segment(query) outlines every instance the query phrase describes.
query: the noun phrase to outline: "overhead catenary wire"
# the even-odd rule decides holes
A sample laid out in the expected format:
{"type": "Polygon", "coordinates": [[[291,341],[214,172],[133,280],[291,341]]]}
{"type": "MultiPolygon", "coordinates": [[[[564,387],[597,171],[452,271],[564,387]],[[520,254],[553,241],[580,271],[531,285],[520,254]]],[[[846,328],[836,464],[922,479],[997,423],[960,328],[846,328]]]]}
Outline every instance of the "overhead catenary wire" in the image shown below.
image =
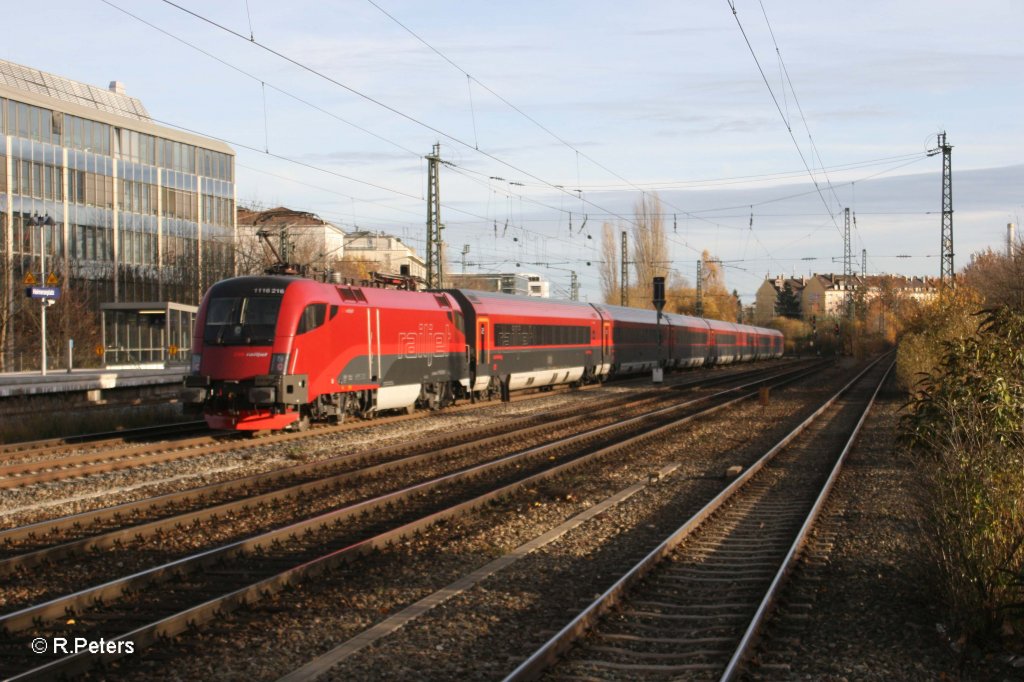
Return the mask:
{"type": "Polygon", "coordinates": [[[828,204],[822,192],[818,181],[810,167],[787,119],[762,67],[754,49],[738,15],[735,4],[735,0],[726,0],[727,4],[731,9],[738,27],[749,50],[754,60],[758,70],[781,117],[789,135],[807,172],[826,211],[831,218],[836,230],[842,235],[842,231],[835,219],[835,216],[828,204]]]}
{"type": "MultiPolygon", "coordinates": [[[[342,82],[298,60],[257,40],[250,40],[243,35],[205,16],[169,0],[161,0],[166,4],[197,19],[250,44],[356,96],[463,147],[474,151],[523,175],[542,183],[551,188],[558,189],[559,186],[542,178],[537,175],[482,149],[475,149],[473,145],[455,135],[423,121],[403,111],[342,82]]],[[[589,200],[585,202],[601,211],[614,213],[589,200]]],[[[562,192],[568,192],[563,187],[562,192]]]]}
{"type": "MultiPolygon", "coordinates": [[[[524,226],[531,224],[535,222],[540,222],[539,220],[535,221],[530,218],[528,214],[523,214],[521,208],[519,214],[516,218],[516,222],[524,226]]],[[[522,201],[530,202],[534,202],[534,198],[530,196],[530,193],[526,192],[524,193],[515,195],[522,201]]],[[[470,103],[471,109],[473,108],[472,97],[473,93],[472,82],[475,79],[467,75],[467,82],[470,92],[471,101],[470,103]]],[[[728,227],[728,225],[724,225],[713,221],[709,221],[703,218],[698,218],[705,222],[716,227],[728,227]]],[[[471,219],[474,217],[474,213],[467,211],[460,211],[460,214],[466,216],[471,219]]],[[[560,219],[562,216],[562,211],[557,207],[547,207],[556,212],[560,219]]],[[[254,42],[253,37],[254,39],[251,23],[251,16],[250,19],[250,25],[249,38],[250,42],[254,42]]],[[[689,215],[689,212],[681,211],[677,211],[687,218],[696,217],[689,215]]],[[[541,232],[532,232],[539,237],[545,237],[550,238],[550,236],[546,234],[542,234],[541,232]]],[[[319,168],[313,164],[305,164],[307,167],[319,170],[324,170],[319,168]]],[[[476,133],[474,129],[474,147],[478,147],[478,140],[476,140],[476,133]]],[[[592,212],[594,213],[590,213],[590,218],[594,218],[595,216],[600,215],[596,212],[592,212]]],[[[633,183],[629,183],[629,186],[636,188],[641,187],[638,185],[634,185],[633,183]]],[[[609,213],[609,215],[613,215],[616,217],[622,218],[623,217],[615,213],[609,213]]],[[[268,142],[266,139],[264,147],[268,148],[269,146],[268,142]]],[[[465,224],[468,225],[474,224],[470,221],[466,221],[465,224]]],[[[578,247],[579,242],[572,242],[573,245],[578,247]]],[[[718,216],[719,219],[723,219],[729,216],[718,216]]],[[[759,217],[763,215],[759,210],[757,214],[759,217]]],[[[577,181],[577,185],[581,184],[578,176],[577,181]]],[[[410,150],[405,150],[412,154],[416,153],[410,150]]],[[[578,221],[574,223],[577,226],[581,225],[578,221]]],[[[475,119],[475,110],[474,113],[474,127],[476,122],[475,119]]],[[[586,189],[582,187],[578,187],[578,189],[582,190],[586,189]]],[[[564,234],[564,231],[559,231],[559,234],[564,234]]],[[[416,157],[422,156],[421,154],[416,154],[416,157]]],[[[694,248],[691,246],[687,245],[687,248],[694,248]]],[[[272,87],[268,83],[266,87],[272,87]]],[[[237,145],[241,147],[245,147],[245,145],[237,145]]],[[[489,222],[489,218],[483,218],[489,222]]],[[[693,181],[696,182],[705,182],[703,181],[693,181]]],[[[586,214],[585,212],[584,219],[586,219],[586,214]]],[[[820,161],[820,153],[818,157],[820,161]]],[[[409,195],[401,195],[404,197],[409,195]]],[[[675,211],[672,215],[676,215],[675,211]]],[[[506,183],[505,187],[509,186],[506,183]]],[[[488,212],[488,217],[491,214],[488,212]]],[[[564,193],[562,194],[563,198],[564,198],[564,193]]],[[[255,151],[260,151],[258,150],[252,150],[255,151]]],[[[787,113],[787,118],[789,115],[787,113]]],[[[570,190],[571,192],[575,190],[570,190]]],[[[479,91],[476,92],[479,94],[479,91]]],[[[419,198],[422,200],[422,197],[419,198]]],[[[867,215],[866,213],[863,215],[867,215]]],[[[453,223],[456,221],[452,221],[453,223]]],[[[763,227],[760,229],[764,229],[763,227]]],[[[694,249],[695,251],[698,249],[694,249]]],[[[788,112],[788,106],[787,109],[788,112]]]]}
{"type": "MultiPolygon", "coordinates": [[[[804,126],[812,152],[817,158],[826,182],[836,202],[837,211],[842,205],[833,187],[827,172],[825,169],[823,160],[812,135],[804,113],[784,60],[762,0],[758,0],[770,35],[778,57],[781,70],[792,94],[799,114],[804,126]]],[[[785,95],[785,87],[782,91],[785,95]]]]}
{"type": "MultiPolygon", "coordinates": [[[[329,115],[346,124],[354,127],[381,140],[398,147],[411,155],[422,156],[418,153],[403,147],[395,142],[354,124],[306,100],[297,97],[287,91],[265,82],[258,77],[245,71],[206,51],[185,40],[180,38],[116,5],[108,0],[101,0],[116,9],[162,33],[198,51],[240,73],[297,100],[304,104],[329,115]]],[[[445,55],[425,41],[407,27],[374,3],[370,2],[378,9],[395,21],[417,39],[448,62],[465,74],[469,79],[476,80],[479,85],[504,102],[509,106],[533,122],[554,137],[574,150],[577,155],[577,162],[580,155],[592,162],[596,163],[593,159],[588,156],[560,138],[554,133],[514,105],[503,98],[487,86],[474,78],[445,55]]],[[[176,8],[241,38],[245,37],[202,16],[167,0],[163,0],[168,4],[176,8]]],[[[330,79],[322,74],[300,64],[290,58],[256,42],[250,34],[250,41],[258,46],[271,52],[278,56],[309,70],[321,77],[330,79]]],[[[541,181],[543,186],[550,187],[557,189],[566,193],[571,193],[562,186],[552,185],[545,181],[541,181]]],[[[626,220],[623,216],[616,212],[607,212],[607,215],[626,220]]],[[[366,96],[351,89],[343,84],[332,81],[338,85],[347,89],[351,90],[360,96],[365,97],[366,96]]],[[[626,181],[628,185],[634,188],[643,190],[639,186],[632,182],[626,181]]],[[[391,109],[388,105],[378,102],[370,98],[374,102],[386,108],[391,109]]],[[[693,215],[694,212],[679,210],[685,215],[693,215]]],[[[576,193],[581,199],[581,203],[592,203],[582,199],[581,193],[576,193]]],[[[421,125],[429,127],[425,124],[415,119],[410,119],[421,125]]],[[[605,169],[624,180],[626,180],[609,169],[605,169]]],[[[699,212],[713,212],[713,209],[705,209],[699,212]]],[[[343,176],[358,182],[360,180],[347,176],[343,176]]],[[[400,115],[408,117],[400,112],[393,110],[400,115]]],[[[468,148],[468,143],[459,142],[468,148]]],[[[712,181],[698,181],[693,182],[714,182],[712,181]]],[[[445,134],[440,131],[435,131],[441,134],[445,134]]],[[[761,202],[757,205],[770,202],[761,202]]],[[[247,146],[239,144],[238,146],[247,146]]]]}
{"type": "Polygon", "coordinates": [[[324,114],[342,123],[399,149],[419,159],[423,155],[405,147],[364,127],[350,121],[336,114],[285,89],[265,81],[264,79],[241,68],[181,37],[131,12],[109,0],[100,0],[101,2],[133,19],[170,38],[194,50],[234,71],[300,103],[324,114]]]}
{"type": "MultiPolygon", "coordinates": [[[[647,191],[636,185],[618,173],[583,152],[547,127],[539,121],[474,77],[445,54],[431,44],[394,16],[385,10],[373,0],[366,1],[373,6],[421,43],[469,79],[475,81],[485,90],[511,109],[519,114],[575,153],[577,169],[577,191],[582,204],[594,204],[583,199],[583,191],[580,185],[580,157],[585,158],[594,165],[626,183],[643,195],[647,195],[647,191]]],[[[686,214],[685,210],[662,198],[661,201],[678,212],[686,214]]],[[[542,180],[546,184],[567,193],[563,185],[554,185],[542,180]]],[[[770,255],[765,246],[758,240],[759,245],[770,255]]],[[[623,220],[622,215],[612,214],[617,218],[623,220]]],[[[584,214],[584,224],[587,218],[584,214]]],[[[636,225],[635,221],[624,221],[631,222],[636,225]]]]}

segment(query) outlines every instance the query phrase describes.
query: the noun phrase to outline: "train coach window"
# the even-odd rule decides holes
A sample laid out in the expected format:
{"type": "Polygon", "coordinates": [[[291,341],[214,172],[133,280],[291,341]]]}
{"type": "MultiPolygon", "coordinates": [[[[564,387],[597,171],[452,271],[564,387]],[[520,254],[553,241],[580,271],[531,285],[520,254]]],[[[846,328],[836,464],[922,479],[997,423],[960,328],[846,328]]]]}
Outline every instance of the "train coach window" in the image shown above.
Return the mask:
{"type": "Polygon", "coordinates": [[[306,333],[315,329],[324,324],[326,317],[327,307],[327,303],[317,303],[307,305],[301,315],[296,333],[298,335],[306,333]]]}
{"type": "Polygon", "coordinates": [[[590,327],[562,325],[495,324],[495,346],[507,347],[514,346],[528,346],[587,345],[590,341],[590,327]]]}

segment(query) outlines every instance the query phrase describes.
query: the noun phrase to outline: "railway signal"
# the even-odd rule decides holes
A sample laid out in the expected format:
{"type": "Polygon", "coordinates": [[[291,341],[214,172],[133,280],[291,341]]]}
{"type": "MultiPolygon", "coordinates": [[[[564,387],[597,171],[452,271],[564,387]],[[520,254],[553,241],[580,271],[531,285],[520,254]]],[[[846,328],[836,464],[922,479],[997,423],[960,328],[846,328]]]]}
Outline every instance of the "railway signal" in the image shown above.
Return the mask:
{"type": "Polygon", "coordinates": [[[652,379],[654,384],[660,384],[663,380],[662,353],[662,344],[660,330],[660,324],[662,315],[662,311],[666,302],[665,295],[665,277],[653,277],[652,296],[652,303],[657,311],[656,322],[657,346],[657,365],[654,369],[652,379]]]}

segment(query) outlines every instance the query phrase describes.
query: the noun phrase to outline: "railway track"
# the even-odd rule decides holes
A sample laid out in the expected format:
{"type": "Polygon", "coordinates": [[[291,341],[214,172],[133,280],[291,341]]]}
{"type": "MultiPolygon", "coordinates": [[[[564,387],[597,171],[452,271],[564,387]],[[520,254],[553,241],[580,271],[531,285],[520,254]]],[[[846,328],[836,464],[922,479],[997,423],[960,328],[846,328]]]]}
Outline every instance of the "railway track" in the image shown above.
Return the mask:
{"type": "MultiPolygon", "coordinates": [[[[40,662],[27,655],[29,638],[36,637],[74,636],[75,631],[101,635],[109,641],[132,641],[138,648],[212,618],[215,614],[281,588],[285,584],[310,576],[443,519],[455,516],[539,479],[557,475],[616,449],[679,427],[679,423],[758,393],[752,387],[740,396],[735,389],[719,392],[717,404],[698,411],[691,403],[691,413],[682,417],[686,402],[631,420],[631,426],[608,426],[452,473],[242,540],[0,617],[0,626],[19,635],[0,645],[10,666],[2,672],[47,675],[89,667],[98,657],[85,654],[54,659],[41,668],[31,668],[40,662]],[[149,622],[128,632],[117,631],[114,624],[142,620],[149,622]],[[191,606],[175,601],[182,594],[188,594],[191,606]],[[66,621],[68,614],[74,614],[71,628],[66,621]],[[132,593],[131,599],[120,599],[127,590],[132,593]]],[[[794,381],[798,373],[791,372],[777,381],[794,381]]]]}
{"type": "Polygon", "coordinates": [[[0,460],[8,462],[39,456],[56,454],[94,445],[101,447],[127,443],[139,440],[147,440],[206,430],[205,420],[191,420],[181,422],[144,427],[138,427],[113,431],[11,443],[0,445],[0,460]]]}
{"type": "MultiPolygon", "coordinates": [[[[204,422],[188,422],[183,424],[132,430],[130,434],[120,432],[11,445],[9,450],[0,451],[0,489],[52,482],[158,464],[250,447],[253,442],[238,432],[210,432],[204,422]],[[187,437],[196,433],[210,434],[194,437],[187,437]]],[[[366,428],[368,421],[348,421],[337,425],[318,425],[306,431],[263,434],[255,441],[262,445],[271,445],[366,428]]],[[[385,423],[423,418],[430,415],[426,411],[409,415],[392,415],[375,418],[371,423],[385,423]]],[[[472,409],[473,405],[466,403],[450,410],[472,409]]],[[[526,396],[515,396],[520,401],[526,396]]]]}
{"type": "MultiPolygon", "coordinates": [[[[537,416],[530,416],[366,453],[346,455],[107,508],[0,531],[0,575],[7,575],[10,588],[21,588],[29,581],[42,590],[19,589],[24,599],[48,597],[50,591],[67,587],[67,578],[48,587],[37,576],[24,574],[28,568],[77,556],[75,584],[106,582],[111,565],[132,566],[140,569],[181,556],[164,549],[187,532],[189,547],[202,540],[222,543],[272,527],[273,523],[285,524],[354,502],[363,490],[391,490],[404,482],[415,484],[425,468],[437,471],[455,471],[516,452],[529,444],[540,444],[557,435],[577,432],[616,421],[628,413],[640,414],[651,403],[665,404],[666,390],[652,390],[607,400],[582,412],[578,407],[537,416]]],[[[730,379],[753,384],[780,371],[776,369],[746,373],[730,379]]],[[[671,391],[668,396],[691,404],[698,402],[671,391]]],[[[18,606],[18,601],[8,600],[8,606],[18,606]]]]}
{"type": "MultiPolygon", "coordinates": [[[[180,424],[133,430],[129,433],[118,432],[112,438],[107,434],[41,441],[12,445],[10,450],[0,451],[0,490],[90,476],[243,449],[254,443],[236,432],[222,432],[190,438],[191,433],[209,433],[203,422],[188,422],[180,424]],[[173,437],[170,441],[144,442],[173,437]]],[[[368,421],[350,421],[336,425],[320,425],[303,432],[286,432],[262,435],[255,442],[264,445],[280,444],[364,428],[370,423],[379,424],[426,418],[432,413],[420,411],[411,415],[388,415],[368,421]]],[[[667,386],[681,388],[702,385],[712,386],[735,375],[737,371],[729,370],[709,377],[678,379],[667,386]]],[[[567,389],[557,388],[551,391],[515,395],[514,402],[542,397],[567,389]]],[[[464,403],[447,409],[448,414],[475,409],[477,404],[464,403]]]]}
{"type": "Polygon", "coordinates": [[[506,682],[536,679],[670,679],[674,678],[736,680],[776,596],[835,480],[891,364],[874,363],[863,372],[639,562],[507,676],[506,682]]]}
{"type": "Polygon", "coordinates": [[[271,504],[364,479],[400,471],[431,460],[439,460],[464,451],[478,451],[484,447],[509,446],[511,440],[520,443],[533,436],[620,412],[627,403],[644,404],[664,398],[664,392],[654,391],[644,397],[631,396],[604,401],[582,415],[577,407],[537,416],[528,416],[451,434],[447,434],[365,453],[347,454],[210,485],[0,531],[0,575],[92,550],[111,547],[128,540],[148,537],[213,519],[226,517],[252,507],[271,504]]]}

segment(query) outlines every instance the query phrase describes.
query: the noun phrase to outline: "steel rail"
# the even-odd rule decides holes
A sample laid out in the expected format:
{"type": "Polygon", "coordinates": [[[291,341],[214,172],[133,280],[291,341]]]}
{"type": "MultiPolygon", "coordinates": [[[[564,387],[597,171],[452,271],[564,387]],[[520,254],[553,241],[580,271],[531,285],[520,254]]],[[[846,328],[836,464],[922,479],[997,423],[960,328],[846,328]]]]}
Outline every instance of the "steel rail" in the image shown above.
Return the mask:
{"type": "MultiPolygon", "coordinates": [[[[144,451],[152,446],[142,445],[116,450],[94,450],[67,458],[43,460],[0,466],[0,489],[4,489],[85,476],[144,466],[250,447],[253,443],[242,438],[241,432],[219,432],[219,436],[208,436],[165,444],[153,454],[147,456],[144,451]],[[225,437],[230,441],[218,445],[225,437]]],[[[410,415],[391,415],[366,421],[351,421],[335,425],[318,425],[309,430],[262,435],[256,443],[260,445],[290,441],[354,430],[376,424],[426,418],[431,412],[421,411],[410,415]]],[[[551,393],[518,394],[514,402],[546,396],[551,393]]],[[[478,406],[470,403],[449,408],[449,412],[472,409],[478,406]]]]}
{"type": "Polygon", "coordinates": [[[702,508],[655,548],[559,631],[504,678],[504,682],[517,682],[536,679],[544,670],[552,665],[610,609],[621,601],[632,586],[645,576],[688,536],[745,485],[784,449],[844,395],[869,371],[879,362],[880,358],[872,362],[846,384],[828,400],[762,456],[702,508]]]}
{"type": "Polygon", "coordinates": [[[538,417],[534,415],[460,432],[457,436],[443,435],[418,446],[398,445],[374,453],[372,458],[402,457],[334,474],[320,472],[369,459],[370,453],[348,454],[273,471],[119,505],[94,512],[84,512],[52,521],[45,521],[0,532],[0,545],[35,536],[45,536],[63,529],[79,527],[191,500],[200,501],[221,492],[237,490],[241,496],[244,490],[299,478],[312,478],[296,484],[147,521],[14,555],[0,559],[0,575],[90,550],[108,548],[127,539],[150,536],[162,531],[221,516],[280,499],[287,499],[352,481],[402,469],[429,461],[451,457],[462,451],[474,450],[512,439],[520,439],[620,410],[625,402],[640,403],[663,397],[664,392],[658,391],[639,397],[611,399],[608,405],[582,415],[574,408],[538,417]],[[453,441],[459,444],[445,446],[453,441]]]}
{"type": "MultiPolygon", "coordinates": [[[[0,628],[12,632],[28,628],[37,622],[60,618],[69,612],[96,602],[117,598],[125,591],[180,574],[181,569],[194,563],[197,568],[207,566],[215,560],[233,558],[237,553],[254,550],[266,544],[281,540],[316,527],[322,527],[378,509],[418,493],[428,492],[443,485],[479,476],[528,458],[545,455],[555,450],[596,438],[613,431],[729,394],[750,386],[765,383],[763,378],[748,384],[666,407],[622,421],[593,429],[441,476],[275,529],[186,557],[84,590],[6,614],[0,614],[0,628]]],[[[718,409],[755,394],[750,393],[711,410],[718,409]]],[[[797,377],[807,374],[807,369],[796,372],[797,377]]],[[[794,377],[788,376],[783,381],[795,381],[794,377]]]]}
{"type": "Polygon", "coordinates": [[[894,358],[872,394],[861,416],[853,430],[813,506],[785,557],[779,570],[773,580],[720,679],[721,682],[731,682],[736,679],[741,666],[749,657],[761,627],[776,599],[782,585],[794,566],[798,555],[802,549],[810,532],[829,496],[851,450],[876,400],[878,394],[895,365],[894,358]]]}
{"type": "MultiPolygon", "coordinates": [[[[658,436],[693,420],[721,410],[757,395],[758,390],[752,390],[701,411],[634,435],[623,441],[586,453],[473,498],[277,573],[250,585],[115,637],[106,641],[131,641],[142,649],[163,637],[170,637],[236,607],[275,592],[298,579],[312,577],[332,566],[378,548],[448,518],[453,517],[545,479],[560,475],[597,458],[658,436]]],[[[115,598],[124,591],[141,587],[250,551],[299,535],[316,527],[323,527],[395,502],[403,496],[425,492],[447,483],[479,476],[532,457],[538,457],[572,442],[578,442],[621,427],[618,423],[528,450],[330,512],[262,534],[213,549],[0,617],[0,626],[10,631],[18,631],[46,621],[64,617],[90,604],[115,598]]],[[[85,652],[55,660],[11,678],[15,680],[81,671],[92,665],[94,656],[85,652]]],[[[637,423],[687,407],[684,402],[627,421],[637,423]]],[[[795,381],[814,372],[813,368],[793,371],[778,380],[776,386],[795,381]]],[[[723,397],[742,389],[736,386],[714,395],[723,397]]],[[[98,657],[109,661],[118,658],[118,654],[104,654],[98,657]]],[[[768,382],[762,378],[749,384],[759,386],[768,382]]],[[[690,402],[706,402],[709,397],[702,397],[690,402]]]]}
{"type": "MultiPolygon", "coordinates": [[[[68,528],[79,528],[145,510],[149,510],[230,491],[236,488],[251,487],[284,479],[313,475],[321,469],[328,469],[347,462],[371,458],[367,452],[351,455],[342,455],[312,462],[174,492],[103,508],[0,530],[0,545],[9,544],[16,541],[53,534],[68,528]]],[[[550,425],[557,421],[571,421],[579,410],[574,407],[557,410],[542,417],[530,415],[461,432],[456,436],[442,435],[420,443],[418,448],[405,445],[389,447],[374,453],[376,458],[391,457],[419,449],[440,447],[449,443],[481,438],[527,428],[539,419],[550,425]]],[[[614,397],[603,401],[595,407],[599,412],[629,403],[662,395],[663,388],[636,396],[614,397]]],[[[700,385],[710,385],[711,381],[700,385]]],[[[718,378],[717,383],[725,379],[718,378]]]]}
{"type": "Polygon", "coordinates": [[[52,453],[58,449],[129,442],[134,439],[149,438],[167,433],[174,433],[180,430],[197,429],[207,429],[205,421],[199,420],[131,428],[113,431],[17,442],[0,445],[0,458],[18,457],[22,458],[41,453],[52,453]]]}
{"type": "MultiPolygon", "coordinates": [[[[68,457],[44,459],[27,462],[0,464],[0,489],[5,489],[117,471],[130,468],[167,462],[248,447],[248,443],[242,440],[237,432],[220,432],[218,436],[209,436],[166,443],[147,456],[146,451],[155,449],[152,445],[141,444],[117,449],[103,450],[104,441],[84,442],[80,445],[91,446],[90,451],[68,457]],[[214,445],[228,437],[232,443],[214,445]],[[194,450],[209,445],[201,451],[194,450]]],[[[366,426],[366,422],[350,422],[342,424],[317,426],[308,431],[279,433],[262,436],[259,444],[276,443],[353,430],[366,426]]],[[[387,423],[428,417],[431,412],[421,411],[410,415],[391,415],[375,419],[376,423],[387,423]]],[[[549,396],[555,391],[570,390],[565,387],[555,387],[551,390],[517,394],[512,402],[517,402],[549,396]]],[[[727,377],[697,378],[690,382],[669,385],[665,388],[682,388],[700,384],[713,385],[716,381],[729,380],[727,377]]],[[[22,460],[40,453],[52,454],[53,450],[47,450],[46,441],[37,441],[38,448],[31,451],[14,451],[15,458],[22,460]]],[[[477,408],[478,404],[469,402],[447,409],[448,413],[477,408]]],[[[78,445],[57,445],[57,450],[79,450],[78,445]]],[[[114,438],[110,442],[114,444],[125,443],[124,438],[114,438]]]]}
{"type": "MultiPolygon", "coordinates": [[[[347,462],[370,458],[365,452],[352,455],[343,455],[276,470],[143,499],[6,529],[0,531],[0,546],[29,538],[46,536],[70,528],[83,528],[115,518],[157,509],[172,504],[180,504],[240,489],[273,484],[278,481],[316,475],[318,471],[327,470],[347,462]]],[[[556,411],[542,417],[544,425],[535,429],[529,429],[530,424],[537,421],[539,417],[530,415],[496,425],[490,425],[462,432],[457,436],[441,436],[420,444],[420,449],[438,447],[454,441],[461,442],[470,439],[481,439],[495,434],[498,439],[504,434],[517,430],[523,435],[578,419],[576,407],[556,411]]],[[[631,402],[635,403],[662,396],[665,388],[646,391],[639,396],[614,397],[596,406],[597,414],[631,402]]],[[[771,372],[763,368],[750,372],[736,373],[714,378],[665,387],[675,389],[709,386],[733,380],[739,377],[749,378],[771,372]]],[[[406,445],[399,445],[376,452],[375,458],[392,457],[417,450],[406,445]]],[[[6,572],[5,560],[0,560],[0,576],[6,572]]]]}

